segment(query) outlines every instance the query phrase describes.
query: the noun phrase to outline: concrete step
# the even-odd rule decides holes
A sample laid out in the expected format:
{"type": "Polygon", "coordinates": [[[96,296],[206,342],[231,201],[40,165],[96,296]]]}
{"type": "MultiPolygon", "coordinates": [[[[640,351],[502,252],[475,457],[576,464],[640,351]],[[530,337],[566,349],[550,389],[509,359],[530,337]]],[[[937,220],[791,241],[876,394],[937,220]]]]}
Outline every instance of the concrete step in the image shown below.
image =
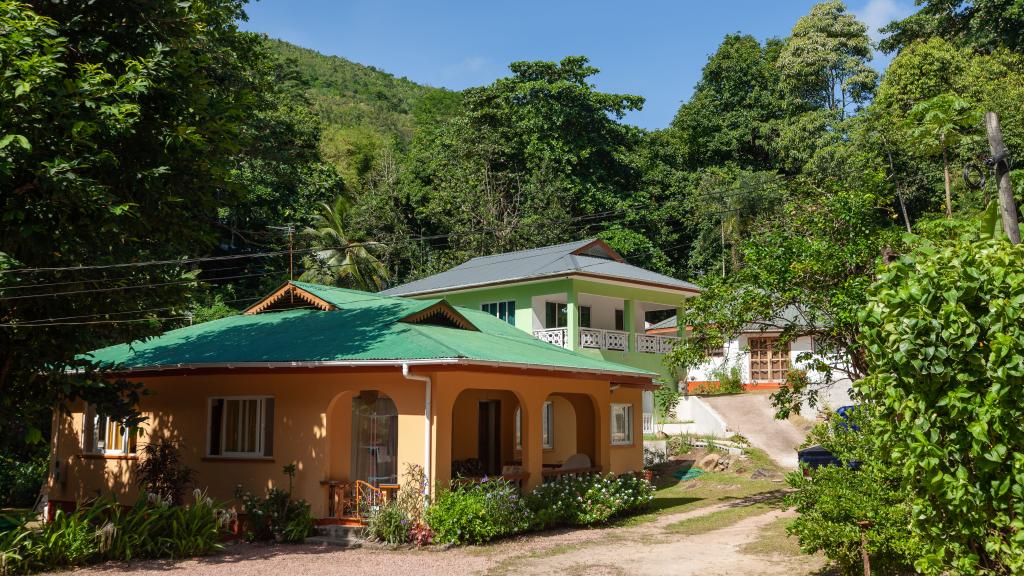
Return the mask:
{"type": "Polygon", "coordinates": [[[308,537],[303,541],[307,544],[320,544],[343,548],[360,548],[364,545],[365,541],[361,539],[347,539],[316,536],[308,537]]]}
{"type": "Polygon", "coordinates": [[[314,544],[324,544],[342,547],[361,547],[365,542],[365,527],[358,526],[328,525],[316,526],[316,535],[308,538],[304,542],[314,544]]]}

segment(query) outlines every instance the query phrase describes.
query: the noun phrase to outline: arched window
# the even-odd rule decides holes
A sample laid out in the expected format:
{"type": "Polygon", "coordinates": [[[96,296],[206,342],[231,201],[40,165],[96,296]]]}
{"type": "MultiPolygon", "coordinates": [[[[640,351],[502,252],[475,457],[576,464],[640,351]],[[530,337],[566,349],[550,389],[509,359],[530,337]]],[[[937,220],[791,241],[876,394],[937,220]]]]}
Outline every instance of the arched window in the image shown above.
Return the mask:
{"type": "Polygon", "coordinates": [[[390,398],[373,391],[362,391],[359,396],[354,397],[352,401],[352,480],[363,480],[375,486],[397,483],[397,456],[398,422],[396,406],[390,398]]]}

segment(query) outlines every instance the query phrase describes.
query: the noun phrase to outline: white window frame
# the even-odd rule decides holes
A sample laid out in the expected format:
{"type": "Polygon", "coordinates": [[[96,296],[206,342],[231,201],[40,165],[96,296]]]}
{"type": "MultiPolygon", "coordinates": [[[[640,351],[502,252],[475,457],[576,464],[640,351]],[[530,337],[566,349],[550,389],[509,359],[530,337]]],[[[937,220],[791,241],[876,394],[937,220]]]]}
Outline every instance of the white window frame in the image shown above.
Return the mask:
{"type": "MultiPolygon", "coordinates": [[[[545,401],[542,410],[542,448],[546,450],[551,450],[554,446],[554,430],[553,425],[554,413],[552,401],[545,401]]],[[[522,450],[522,413],[521,408],[517,408],[515,414],[515,450],[522,450]]]]}
{"type": "Polygon", "coordinates": [[[129,455],[134,454],[131,429],[121,423],[116,423],[122,428],[121,449],[109,449],[110,439],[108,435],[110,428],[110,417],[97,413],[94,406],[87,406],[83,421],[83,446],[88,446],[90,439],[92,449],[87,452],[92,454],[113,455],[129,455]],[[89,431],[85,425],[90,417],[92,421],[91,439],[85,438],[89,431]],[[102,431],[100,426],[102,421],[102,431]]]}
{"type": "Polygon", "coordinates": [[[494,316],[512,325],[515,323],[516,307],[516,301],[514,300],[504,300],[484,302],[480,305],[480,310],[490,314],[492,313],[486,307],[493,305],[495,306],[494,316]],[[501,304],[505,304],[506,308],[506,313],[505,317],[501,317],[499,308],[501,304]],[[510,310],[511,312],[512,321],[509,322],[510,310]]]}
{"type": "Polygon", "coordinates": [[[610,426],[611,436],[610,441],[613,446],[629,446],[634,444],[634,420],[635,412],[633,404],[625,403],[612,403],[610,412],[611,421],[610,426]],[[616,413],[621,410],[624,411],[626,430],[620,433],[616,431],[616,413]],[[617,434],[625,434],[624,438],[619,439],[615,438],[617,434]]]}
{"type": "MultiPolygon", "coordinates": [[[[266,417],[267,405],[266,400],[274,398],[272,396],[247,395],[249,396],[214,396],[208,398],[207,409],[207,437],[205,453],[208,458],[234,458],[267,459],[272,457],[264,455],[266,443],[266,431],[267,426],[266,417]],[[227,403],[233,401],[247,401],[250,400],[257,400],[257,433],[254,452],[228,451],[225,447],[227,420],[227,403]],[[212,440],[212,412],[214,404],[218,400],[224,400],[224,408],[221,415],[220,448],[220,454],[212,454],[210,448],[212,440]]],[[[240,421],[240,425],[244,430],[244,424],[240,421]]]]}

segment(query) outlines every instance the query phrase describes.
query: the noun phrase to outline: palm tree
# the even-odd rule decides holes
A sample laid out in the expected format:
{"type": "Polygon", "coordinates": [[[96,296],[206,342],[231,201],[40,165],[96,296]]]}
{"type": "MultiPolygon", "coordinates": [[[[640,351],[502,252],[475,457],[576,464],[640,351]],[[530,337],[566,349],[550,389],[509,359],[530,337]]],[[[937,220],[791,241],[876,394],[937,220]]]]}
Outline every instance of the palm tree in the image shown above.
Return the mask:
{"type": "Polygon", "coordinates": [[[980,128],[981,114],[969,102],[952,93],[945,93],[919,103],[911,109],[908,118],[911,123],[908,133],[927,154],[941,153],[944,165],[945,195],[945,206],[947,218],[952,217],[951,180],[948,155],[950,148],[955,148],[962,142],[972,136],[971,131],[980,128]]]}
{"type": "Polygon", "coordinates": [[[346,233],[344,227],[344,219],[349,207],[347,199],[339,195],[332,203],[322,203],[322,211],[312,225],[303,231],[303,235],[311,239],[314,251],[303,259],[305,269],[299,280],[329,285],[345,286],[368,291],[378,291],[387,279],[387,270],[372,252],[384,247],[383,244],[370,241],[354,241],[346,233]]]}

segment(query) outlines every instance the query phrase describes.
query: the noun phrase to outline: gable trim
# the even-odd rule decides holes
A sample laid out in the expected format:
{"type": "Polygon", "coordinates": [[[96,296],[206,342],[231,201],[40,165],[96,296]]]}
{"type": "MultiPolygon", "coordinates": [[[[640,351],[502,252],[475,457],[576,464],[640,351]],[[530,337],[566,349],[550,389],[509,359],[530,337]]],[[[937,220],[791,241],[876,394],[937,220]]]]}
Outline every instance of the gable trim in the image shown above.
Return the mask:
{"type": "Polygon", "coordinates": [[[276,290],[258,302],[252,305],[241,313],[247,315],[258,314],[265,311],[284,299],[286,297],[290,297],[297,298],[323,311],[331,311],[336,309],[336,306],[301,288],[288,281],[276,290]]]}
{"type": "Polygon", "coordinates": [[[625,263],[625,259],[615,250],[602,239],[594,239],[594,240],[572,251],[570,254],[575,255],[580,255],[594,257],[594,256],[585,253],[592,248],[598,247],[605,251],[612,260],[621,263],[625,263]]]}
{"type": "Polygon", "coordinates": [[[428,319],[434,316],[439,315],[459,328],[464,330],[479,331],[479,329],[463,315],[450,304],[446,301],[442,300],[422,310],[415,312],[400,319],[399,321],[414,324],[424,323],[428,319]]]}

